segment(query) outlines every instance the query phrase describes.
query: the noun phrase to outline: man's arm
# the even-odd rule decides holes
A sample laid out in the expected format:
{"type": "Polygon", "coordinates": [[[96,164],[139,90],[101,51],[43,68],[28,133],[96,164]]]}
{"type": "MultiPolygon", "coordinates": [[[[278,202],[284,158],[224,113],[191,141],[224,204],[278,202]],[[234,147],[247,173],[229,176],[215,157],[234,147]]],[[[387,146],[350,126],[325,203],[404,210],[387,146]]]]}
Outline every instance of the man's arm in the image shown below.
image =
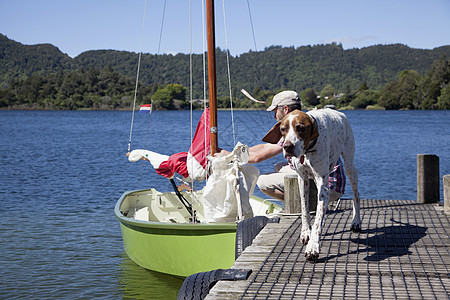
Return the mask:
{"type": "Polygon", "coordinates": [[[282,148],[280,145],[276,144],[264,143],[266,144],[260,144],[253,146],[249,148],[249,163],[258,163],[273,157],[281,153],[282,153],[282,148]]]}

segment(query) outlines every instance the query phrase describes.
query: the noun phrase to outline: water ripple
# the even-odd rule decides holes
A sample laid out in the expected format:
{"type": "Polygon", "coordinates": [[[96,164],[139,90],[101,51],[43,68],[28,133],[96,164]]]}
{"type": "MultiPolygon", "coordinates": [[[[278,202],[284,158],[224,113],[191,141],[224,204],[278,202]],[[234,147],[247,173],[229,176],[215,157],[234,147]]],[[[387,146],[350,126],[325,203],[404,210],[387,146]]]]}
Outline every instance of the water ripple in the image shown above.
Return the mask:
{"type": "MultiPolygon", "coordinates": [[[[159,176],[146,164],[144,169],[141,163],[129,163],[125,156],[128,141],[130,113],[121,112],[0,111],[0,181],[2,185],[0,192],[0,272],[2,280],[0,295],[7,299],[79,298],[122,299],[174,299],[182,283],[181,279],[144,270],[136,265],[124,254],[119,225],[113,214],[115,202],[125,190],[157,186],[161,190],[170,190],[170,182],[159,176]]],[[[450,143],[450,112],[375,112],[356,111],[347,113],[353,127],[357,145],[356,164],[359,170],[361,195],[366,198],[399,199],[416,199],[416,154],[421,153],[433,153],[439,155],[441,175],[450,173],[450,153],[447,148],[450,143]]],[[[189,114],[185,112],[154,112],[149,127],[150,142],[146,143],[147,119],[141,115],[136,118],[133,148],[145,147],[151,150],[169,154],[188,150],[190,135],[182,132],[183,124],[189,124],[189,114]],[[161,128],[172,130],[170,135],[161,135],[161,128]]],[[[240,111],[235,114],[237,140],[253,146],[273,124],[273,113],[240,111]]],[[[219,112],[219,144],[226,149],[232,149],[233,141],[230,118],[227,112],[219,112]]],[[[276,162],[283,158],[278,157],[259,164],[260,172],[270,172],[276,162]]],[[[346,196],[351,196],[351,189],[347,187],[346,196]]],[[[200,112],[195,112],[194,117],[200,118],[200,112]]]]}

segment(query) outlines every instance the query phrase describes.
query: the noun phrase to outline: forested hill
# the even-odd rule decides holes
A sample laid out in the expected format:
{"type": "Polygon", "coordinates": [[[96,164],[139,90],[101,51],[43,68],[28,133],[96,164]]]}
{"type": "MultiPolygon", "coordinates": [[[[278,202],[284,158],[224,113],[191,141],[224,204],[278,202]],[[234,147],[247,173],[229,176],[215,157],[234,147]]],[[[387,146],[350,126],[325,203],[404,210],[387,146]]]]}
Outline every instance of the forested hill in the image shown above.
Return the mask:
{"type": "MultiPolygon", "coordinates": [[[[300,90],[311,88],[319,91],[329,84],[342,91],[348,84],[352,89],[357,88],[364,80],[370,88],[380,88],[387,83],[397,79],[402,70],[415,70],[422,75],[429,69],[433,61],[444,55],[450,58],[450,46],[445,46],[431,50],[415,49],[400,44],[371,46],[366,48],[344,50],[341,45],[330,44],[326,45],[281,48],[275,45],[259,52],[250,52],[237,56],[230,56],[231,76],[234,86],[252,91],[257,87],[264,89],[277,90],[286,88],[300,90]]],[[[72,59],[57,48],[49,44],[31,45],[24,45],[9,39],[0,33],[0,52],[1,86],[5,87],[11,78],[24,78],[35,73],[43,74],[65,70],[90,69],[102,70],[109,65],[120,74],[133,78],[136,76],[138,54],[132,52],[105,50],[87,51],[72,59]]],[[[189,87],[189,58],[188,54],[166,55],[143,54],[140,79],[146,85],[153,83],[164,85],[176,83],[189,87]]],[[[217,51],[217,70],[219,83],[227,83],[226,62],[226,52],[217,51]]],[[[193,56],[194,82],[202,82],[202,55],[198,54],[193,56]]],[[[219,93],[227,91],[226,85],[219,93]]]]}
{"type": "MultiPolygon", "coordinates": [[[[428,50],[411,48],[402,44],[378,45],[364,48],[344,50],[340,44],[293,47],[270,46],[263,51],[246,53],[236,56],[230,55],[230,65],[233,94],[243,97],[238,91],[243,88],[251,92],[268,90],[274,92],[284,89],[291,89],[301,91],[308,89],[319,91],[330,85],[338,91],[354,90],[363,84],[372,89],[381,90],[387,83],[397,81],[402,71],[415,70],[421,77],[429,71],[434,61],[445,56],[450,58],[450,45],[428,50]]],[[[51,44],[31,45],[24,45],[0,34],[0,91],[8,87],[13,79],[25,80],[32,75],[46,76],[60,72],[83,71],[91,70],[100,71],[106,69],[112,70],[127,80],[132,80],[136,75],[138,53],[110,50],[86,51],[73,59],[51,44]]],[[[141,66],[140,80],[143,86],[177,84],[189,88],[189,54],[166,55],[143,54],[141,66]]],[[[225,98],[229,95],[225,50],[216,50],[217,62],[218,98],[225,98]]],[[[197,53],[193,58],[193,70],[194,98],[202,98],[203,90],[203,56],[197,53]]]]}
{"type": "Polygon", "coordinates": [[[24,45],[9,39],[0,33],[0,88],[3,88],[12,78],[25,78],[33,74],[40,74],[44,75],[53,72],[68,70],[72,69],[73,65],[73,61],[68,55],[64,54],[56,47],[50,44],[24,45]]]}

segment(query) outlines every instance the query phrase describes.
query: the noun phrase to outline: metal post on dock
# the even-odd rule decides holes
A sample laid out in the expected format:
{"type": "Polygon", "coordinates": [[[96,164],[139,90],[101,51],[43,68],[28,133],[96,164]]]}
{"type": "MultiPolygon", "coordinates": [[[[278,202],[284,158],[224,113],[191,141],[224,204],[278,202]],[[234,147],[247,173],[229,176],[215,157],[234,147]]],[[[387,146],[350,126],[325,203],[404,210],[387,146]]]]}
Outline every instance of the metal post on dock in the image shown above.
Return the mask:
{"type": "MultiPolygon", "coordinates": [[[[284,177],[285,190],[284,195],[284,202],[285,212],[291,214],[296,214],[301,213],[301,205],[299,189],[298,180],[298,174],[289,174],[284,177]]],[[[309,208],[310,212],[316,210],[317,202],[317,188],[313,180],[309,178],[309,208]]]]}
{"type": "Polygon", "coordinates": [[[444,198],[444,210],[445,214],[450,215],[450,174],[443,176],[443,180],[444,198]]]}
{"type": "Polygon", "coordinates": [[[429,154],[417,154],[417,203],[432,203],[439,202],[440,194],[439,187],[440,189],[439,174],[439,158],[437,155],[429,154]]]}

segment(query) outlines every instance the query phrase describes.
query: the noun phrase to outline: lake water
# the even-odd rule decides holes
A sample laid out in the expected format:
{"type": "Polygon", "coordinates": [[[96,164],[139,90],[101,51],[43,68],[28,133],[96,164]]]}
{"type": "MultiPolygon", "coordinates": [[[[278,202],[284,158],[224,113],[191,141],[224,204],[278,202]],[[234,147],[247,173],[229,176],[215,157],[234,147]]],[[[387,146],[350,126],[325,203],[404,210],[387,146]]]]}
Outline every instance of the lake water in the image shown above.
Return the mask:
{"type": "MultiPolygon", "coordinates": [[[[0,111],[0,202],[0,270],[1,276],[0,297],[7,299],[80,298],[131,299],[175,299],[183,279],[144,270],[130,261],[124,252],[119,225],[113,211],[115,203],[124,191],[141,188],[156,187],[162,191],[171,190],[167,179],[157,175],[149,164],[128,162],[126,156],[131,120],[131,112],[59,111],[0,111]]],[[[416,199],[416,155],[426,153],[437,154],[440,158],[441,200],[442,196],[442,176],[450,173],[450,111],[348,111],[347,115],[352,125],[356,141],[356,165],[359,171],[361,197],[383,199],[416,199]]],[[[165,154],[187,151],[191,137],[189,112],[182,111],[153,112],[151,116],[136,114],[133,130],[132,149],[144,148],[165,154]]],[[[255,145],[274,123],[273,114],[262,111],[235,111],[234,118],[236,140],[251,145],[255,145]]],[[[222,110],[219,114],[219,146],[230,150],[234,144],[230,113],[222,110]]],[[[262,173],[272,171],[274,163],[284,158],[278,157],[257,165],[262,173]]],[[[345,197],[351,197],[351,189],[348,184],[345,197]]],[[[201,113],[193,112],[195,124],[201,113]]],[[[263,196],[259,189],[256,194],[263,196]]]]}

